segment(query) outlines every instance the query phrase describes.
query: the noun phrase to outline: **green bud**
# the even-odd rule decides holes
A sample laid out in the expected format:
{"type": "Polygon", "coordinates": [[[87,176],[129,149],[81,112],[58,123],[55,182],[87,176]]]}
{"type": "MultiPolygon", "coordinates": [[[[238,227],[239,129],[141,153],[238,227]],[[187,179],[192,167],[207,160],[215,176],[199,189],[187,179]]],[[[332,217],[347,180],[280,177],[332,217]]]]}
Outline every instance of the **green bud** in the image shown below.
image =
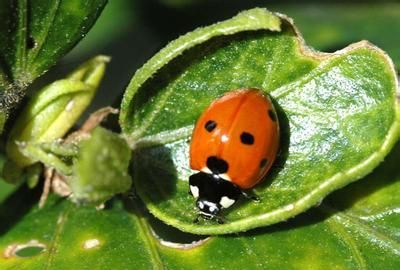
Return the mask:
{"type": "Polygon", "coordinates": [[[80,142],[80,149],[78,157],[74,163],[73,169],[74,171],[72,179],[68,182],[73,194],[72,199],[77,202],[83,202],[99,204],[104,202],[116,194],[124,192],[130,188],[132,181],[128,173],[128,169],[131,157],[131,151],[126,141],[117,134],[100,127],[96,127],[93,131],[90,139],[80,142]]]}
{"type": "Polygon", "coordinates": [[[74,124],[90,103],[104,74],[106,64],[110,59],[105,56],[97,56],[82,65],[71,74],[64,79],[55,82],[45,87],[34,95],[29,101],[25,108],[19,116],[10,133],[6,148],[8,156],[12,161],[20,167],[25,167],[37,161],[33,156],[26,157],[20,150],[18,143],[28,143],[32,142],[37,143],[53,141],[64,136],[67,132],[74,124]]]}
{"type": "MultiPolygon", "coordinates": [[[[19,148],[21,152],[24,156],[33,160],[39,161],[45,165],[45,166],[55,168],[59,172],[65,175],[69,175],[73,173],[71,168],[72,164],[68,164],[65,156],[56,154],[52,150],[54,149],[46,149],[45,144],[35,143],[22,143],[24,144],[19,144],[19,148]]],[[[72,146],[71,144],[67,146],[72,146]]],[[[26,167],[29,168],[31,167],[26,167]]]]}

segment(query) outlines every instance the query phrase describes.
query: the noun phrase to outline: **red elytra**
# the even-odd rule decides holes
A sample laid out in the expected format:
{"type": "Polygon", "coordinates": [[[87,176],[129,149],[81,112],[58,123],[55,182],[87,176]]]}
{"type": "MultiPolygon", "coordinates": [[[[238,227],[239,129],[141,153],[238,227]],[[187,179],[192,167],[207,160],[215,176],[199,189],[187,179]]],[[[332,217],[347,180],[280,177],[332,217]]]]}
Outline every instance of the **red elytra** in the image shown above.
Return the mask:
{"type": "Polygon", "coordinates": [[[195,170],[210,173],[210,168],[207,167],[207,160],[211,157],[215,157],[226,162],[227,166],[227,171],[219,176],[235,184],[242,189],[247,189],[251,188],[259,182],[266,174],[272,165],[276,157],[279,147],[279,126],[276,111],[269,97],[263,94],[260,90],[252,88],[235,90],[227,93],[220,98],[211,103],[209,107],[204,111],[198,120],[194,129],[191,141],[190,150],[190,167],[195,170]]]}

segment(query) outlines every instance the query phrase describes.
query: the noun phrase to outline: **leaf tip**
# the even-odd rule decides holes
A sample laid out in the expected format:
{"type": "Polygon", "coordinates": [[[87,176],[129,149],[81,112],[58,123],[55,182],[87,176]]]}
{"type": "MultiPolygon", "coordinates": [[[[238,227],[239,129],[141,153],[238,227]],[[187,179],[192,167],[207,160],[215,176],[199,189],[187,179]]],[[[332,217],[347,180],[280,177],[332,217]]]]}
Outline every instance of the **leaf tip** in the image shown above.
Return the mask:
{"type": "Polygon", "coordinates": [[[250,23],[250,22],[264,26],[262,27],[268,26],[268,29],[272,31],[281,31],[281,20],[280,15],[279,17],[277,13],[274,13],[265,8],[254,8],[252,9],[243,11],[233,18],[232,19],[232,20],[237,19],[246,21],[246,23],[250,23]]]}

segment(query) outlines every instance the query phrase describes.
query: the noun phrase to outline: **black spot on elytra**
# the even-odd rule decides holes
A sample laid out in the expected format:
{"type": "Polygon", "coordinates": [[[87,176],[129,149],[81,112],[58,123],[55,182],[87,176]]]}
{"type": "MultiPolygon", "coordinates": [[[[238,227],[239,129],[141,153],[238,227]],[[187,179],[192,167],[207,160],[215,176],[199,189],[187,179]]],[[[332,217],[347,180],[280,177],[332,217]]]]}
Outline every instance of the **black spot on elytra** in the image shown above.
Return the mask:
{"type": "Polygon", "coordinates": [[[240,136],[241,142],[244,144],[250,145],[254,144],[254,136],[251,134],[247,132],[242,132],[242,134],[240,136]]]}
{"type": "Polygon", "coordinates": [[[277,120],[276,114],[275,114],[273,110],[269,109],[268,112],[268,114],[272,121],[276,122],[277,120]]]}
{"type": "Polygon", "coordinates": [[[211,132],[216,128],[217,124],[215,121],[211,120],[209,120],[205,125],[205,129],[209,132],[211,132]]]}
{"type": "Polygon", "coordinates": [[[229,165],[228,164],[225,160],[217,158],[216,156],[211,156],[209,157],[208,158],[206,164],[209,169],[215,174],[222,174],[227,172],[228,170],[229,165]]]}
{"type": "Polygon", "coordinates": [[[265,167],[267,165],[268,161],[265,157],[264,159],[261,160],[259,166],[261,168],[265,167]]]}

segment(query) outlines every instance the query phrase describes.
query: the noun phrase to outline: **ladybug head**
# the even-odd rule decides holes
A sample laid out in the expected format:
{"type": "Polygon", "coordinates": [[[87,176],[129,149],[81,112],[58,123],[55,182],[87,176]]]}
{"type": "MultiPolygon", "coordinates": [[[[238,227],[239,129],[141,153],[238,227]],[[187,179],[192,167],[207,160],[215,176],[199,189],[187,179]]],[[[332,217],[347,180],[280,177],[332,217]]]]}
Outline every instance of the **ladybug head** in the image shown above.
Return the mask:
{"type": "Polygon", "coordinates": [[[199,198],[196,202],[197,207],[199,210],[201,215],[208,218],[213,218],[218,215],[221,209],[221,205],[219,205],[219,203],[208,201],[207,199],[203,199],[199,198]]]}
{"type": "Polygon", "coordinates": [[[221,209],[230,207],[239,197],[241,193],[241,191],[237,186],[230,182],[219,177],[218,175],[200,172],[190,176],[189,181],[190,189],[190,193],[196,200],[196,205],[201,215],[206,218],[219,218],[218,215],[221,209]]]}

